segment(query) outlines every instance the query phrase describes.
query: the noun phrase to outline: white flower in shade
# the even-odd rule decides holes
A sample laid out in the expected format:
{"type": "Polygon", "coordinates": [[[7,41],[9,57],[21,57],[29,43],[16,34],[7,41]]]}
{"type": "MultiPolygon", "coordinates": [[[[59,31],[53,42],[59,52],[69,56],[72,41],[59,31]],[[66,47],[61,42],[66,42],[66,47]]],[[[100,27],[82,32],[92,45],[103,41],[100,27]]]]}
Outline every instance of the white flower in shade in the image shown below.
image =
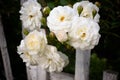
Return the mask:
{"type": "Polygon", "coordinates": [[[40,32],[36,30],[33,31],[28,34],[25,38],[25,39],[22,40],[20,46],[18,46],[18,52],[19,54],[24,53],[28,53],[30,55],[34,55],[39,53],[39,55],[43,54],[46,46],[47,44],[46,36],[44,30],[40,29],[42,30],[40,32]]]}
{"type": "Polygon", "coordinates": [[[20,44],[17,48],[17,53],[20,54],[25,53],[26,52],[25,43],[24,45],[24,40],[21,40],[20,44]]]}
{"type": "Polygon", "coordinates": [[[78,15],[84,17],[92,19],[96,22],[99,22],[100,15],[98,13],[99,9],[96,5],[91,2],[87,1],[80,1],[82,2],[78,2],[73,5],[73,10],[74,8],[75,12],[77,12],[78,15]]]}
{"type": "Polygon", "coordinates": [[[90,19],[82,17],[75,17],[73,21],[72,27],[70,33],[69,31],[70,42],[69,40],[70,45],[71,45],[75,48],[80,48],[82,50],[86,50],[93,49],[96,44],[97,46],[100,37],[99,30],[100,28],[98,24],[94,21],[90,19]]]}
{"type": "Polygon", "coordinates": [[[51,11],[48,17],[47,18],[47,24],[51,32],[52,30],[53,32],[57,30],[61,30],[67,32],[68,32],[68,31],[71,26],[71,22],[73,18],[75,15],[75,14],[72,8],[68,6],[60,6],[56,7],[52,10],[51,11]]]}
{"type": "Polygon", "coordinates": [[[68,36],[66,32],[61,30],[62,31],[54,31],[56,38],[57,36],[58,41],[63,42],[67,40],[68,40],[68,36]]]}
{"type": "Polygon", "coordinates": [[[58,52],[56,48],[56,47],[49,45],[46,47],[46,51],[44,56],[41,56],[40,60],[41,62],[40,63],[42,64],[40,64],[43,69],[45,69],[50,72],[61,72],[65,66],[69,63],[68,57],[64,54],[62,52],[58,52]]]}
{"type": "Polygon", "coordinates": [[[41,26],[41,22],[40,21],[42,17],[42,14],[40,10],[41,8],[41,6],[37,1],[33,0],[29,0],[24,3],[23,4],[20,11],[21,16],[20,14],[20,18],[22,21],[23,27],[28,29],[29,30],[39,29],[41,26]]]}
{"type": "Polygon", "coordinates": [[[38,65],[39,63],[39,55],[34,54],[36,55],[30,55],[27,51],[25,47],[25,44],[23,40],[22,39],[20,46],[17,47],[17,51],[22,59],[24,63],[25,61],[26,65],[27,66],[34,65],[38,65]]]}
{"type": "Polygon", "coordinates": [[[45,48],[47,44],[47,41],[45,31],[41,29],[40,32],[36,30],[35,30],[31,32],[26,36],[24,40],[25,46],[26,50],[27,48],[28,53],[32,55],[33,54],[41,53],[42,54],[43,53],[45,48]]]}

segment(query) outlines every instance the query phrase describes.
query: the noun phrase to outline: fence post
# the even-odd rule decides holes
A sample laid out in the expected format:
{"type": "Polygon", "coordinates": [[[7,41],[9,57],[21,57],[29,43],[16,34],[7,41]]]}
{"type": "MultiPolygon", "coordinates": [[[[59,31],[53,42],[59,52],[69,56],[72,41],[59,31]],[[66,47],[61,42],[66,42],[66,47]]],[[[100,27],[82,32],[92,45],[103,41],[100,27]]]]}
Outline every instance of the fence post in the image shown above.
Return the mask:
{"type": "Polygon", "coordinates": [[[0,14],[0,48],[2,56],[4,66],[6,78],[6,80],[13,80],[13,78],[12,71],[10,70],[12,70],[11,67],[9,56],[7,48],[7,45],[5,37],[2,23],[1,16],[0,14]]]}
{"type": "Polygon", "coordinates": [[[89,72],[90,58],[90,54],[91,50],[85,50],[85,51],[78,49],[76,49],[76,58],[75,71],[75,80],[89,80],[89,72]]]}
{"type": "Polygon", "coordinates": [[[103,72],[103,80],[117,80],[118,73],[113,71],[107,70],[103,72]]]}
{"type": "MultiPolygon", "coordinates": [[[[26,67],[27,75],[28,80],[49,80],[49,72],[48,74],[45,70],[41,69],[42,68],[38,65],[36,66],[34,66],[26,67]]],[[[21,5],[26,1],[28,0],[20,0],[21,2],[20,1],[21,5]]],[[[22,34],[24,39],[25,35],[23,33],[23,29],[24,29],[22,25],[22,34]]],[[[38,0],[33,0],[36,1],[38,0]]]]}
{"type": "Polygon", "coordinates": [[[29,66],[28,69],[29,75],[30,73],[31,80],[49,80],[48,74],[45,70],[41,69],[40,65],[36,65],[38,66],[35,65],[33,66],[29,66]]]}

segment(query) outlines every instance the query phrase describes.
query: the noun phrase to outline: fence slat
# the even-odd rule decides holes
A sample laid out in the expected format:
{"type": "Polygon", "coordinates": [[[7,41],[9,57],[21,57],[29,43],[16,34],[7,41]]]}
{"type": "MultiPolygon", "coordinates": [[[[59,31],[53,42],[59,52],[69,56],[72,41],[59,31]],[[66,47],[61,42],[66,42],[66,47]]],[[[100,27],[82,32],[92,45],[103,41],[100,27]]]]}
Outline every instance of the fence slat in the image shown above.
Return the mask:
{"type": "Polygon", "coordinates": [[[0,16],[0,48],[2,56],[4,66],[6,78],[8,80],[13,80],[13,78],[12,71],[10,70],[12,70],[11,67],[10,61],[8,53],[6,41],[3,28],[1,17],[1,14],[0,16]]]}
{"type": "Polygon", "coordinates": [[[92,51],[88,50],[85,50],[85,51],[78,49],[76,49],[76,58],[75,71],[75,80],[88,80],[89,78],[88,79],[89,74],[89,70],[90,60],[90,52],[92,51]]]}
{"type": "Polygon", "coordinates": [[[107,70],[103,72],[103,80],[117,80],[118,73],[117,72],[109,71],[111,70],[107,70]]]}
{"type": "Polygon", "coordinates": [[[74,80],[74,75],[68,73],[60,72],[56,73],[58,72],[53,72],[55,73],[50,73],[50,80],[74,80]]]}
{"type": "Polygon", "coordinates": [[[44,69],[43,71],[39,65],[36,66],[29,66],[29,70],[28,70],[31,76],[31,80],[49,80],[48,77],[47,73],[44,69]]]}

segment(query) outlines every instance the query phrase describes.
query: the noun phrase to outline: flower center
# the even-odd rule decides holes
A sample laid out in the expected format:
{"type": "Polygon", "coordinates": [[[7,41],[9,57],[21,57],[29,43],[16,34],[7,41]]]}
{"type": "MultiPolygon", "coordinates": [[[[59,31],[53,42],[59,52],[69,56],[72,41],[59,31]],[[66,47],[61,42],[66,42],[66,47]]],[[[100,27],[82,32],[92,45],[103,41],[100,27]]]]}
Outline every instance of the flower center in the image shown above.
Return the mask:
{"type": "Polygon", "coordinates": [[[65,17],[63,15],[60,19],[60,21],[64,21],[65,17]]]}
{"type": "Polygon", "coordinates": [[[48,63],[50,63],[51,65],[52,59],[48,59],[48,63]]]}
{"type": "Polygon", "coordinates": [[[29,15],[30,18],[33,18],[33,15],[29,15]]]}
{"type": "Polygon", "coordinates": [[[90,13],[87,11],[83,11],[81,14],[81,16],[88,18],[91,18],[92,17],[90,13]]]}
{"type": "Polygon", "coordinates": [[[80,37],[83,41],[85,39],[87,35],[86,32],[86,27],[84,27],[80,29],[77,29],[77,33],[75,34],[79,35],[79,39],[80,37]]]}
{"type": "Polygon", "coordinates": [[[83,39],[86,35],[86,33],[83,33],[81,36],[83,39]]]}
{"type": "Polygon", "coordinates": [[[39,43],[40,45],[38,38],[34,35],[33,34],[29,35],[26,39],[26,45],[29,50],[38,49],[39,47],[39,43]]]}

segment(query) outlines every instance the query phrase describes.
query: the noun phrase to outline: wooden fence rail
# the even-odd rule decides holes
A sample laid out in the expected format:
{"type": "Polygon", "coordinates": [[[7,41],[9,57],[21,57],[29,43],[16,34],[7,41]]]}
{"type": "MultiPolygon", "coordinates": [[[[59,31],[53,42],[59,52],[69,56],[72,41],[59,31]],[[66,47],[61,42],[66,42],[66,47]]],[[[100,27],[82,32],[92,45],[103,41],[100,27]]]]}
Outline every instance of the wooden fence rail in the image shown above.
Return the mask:
{"type": "Polygon", "coordinates": [[[1,14],[0,16],[0,48],[3,61],[4,67],[6,78],[6,80],[13,80],[12,72],[11,67],[9,56],[8,52],[7,47],[6,41],[3,28],[1,17],[1,14]]]}

